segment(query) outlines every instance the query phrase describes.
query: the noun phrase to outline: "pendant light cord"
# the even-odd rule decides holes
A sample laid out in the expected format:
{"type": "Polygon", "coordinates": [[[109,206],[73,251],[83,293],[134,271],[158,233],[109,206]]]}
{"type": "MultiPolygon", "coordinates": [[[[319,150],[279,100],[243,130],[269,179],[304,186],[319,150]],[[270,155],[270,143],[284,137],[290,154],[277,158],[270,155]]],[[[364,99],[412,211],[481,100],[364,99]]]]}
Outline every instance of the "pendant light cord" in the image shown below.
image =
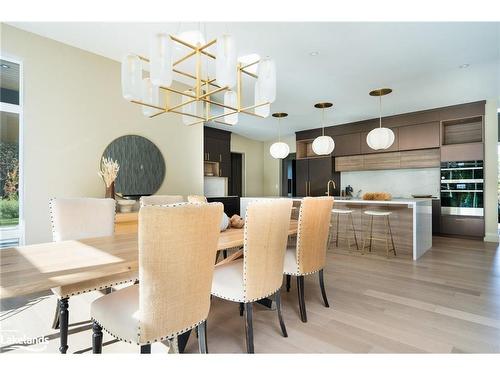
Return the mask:
{"type": "Polygon", "coordinates": [[[322,136],[324,136],[324,122],[325,110],[326,109],[322,108],[322,136]]]}
{"type": "Polygon", "coordinates": [[[279,117],[278,120],[278,142],[281,142],[281,134],[280,127],[281,117],[279,117]]]}
{"type": "Polygon", "coordinates": [[[382,125],[381,115],[382,113],[382,95],[380,95],[379,98],[379,126],[381,129],[382,125]]]}

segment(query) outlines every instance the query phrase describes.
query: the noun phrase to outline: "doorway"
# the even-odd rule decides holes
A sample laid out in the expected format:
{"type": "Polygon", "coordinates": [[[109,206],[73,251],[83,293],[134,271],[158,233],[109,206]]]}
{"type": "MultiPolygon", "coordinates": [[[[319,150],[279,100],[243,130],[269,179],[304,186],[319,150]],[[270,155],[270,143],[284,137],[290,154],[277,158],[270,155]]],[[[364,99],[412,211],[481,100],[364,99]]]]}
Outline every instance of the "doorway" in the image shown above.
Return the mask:
{"type": "Polygon", "coordinates": [[[296,197],[296,177],[296,153],[291,153],[284,159],[282,159],[281,166],[281,196],[286,197],[296,197]]]}
{"type": "Polygon", "coordinates": [[[228,193],[230,196],[234,196],[243,197],[243,155],[240,153],[235,153],[231,152],[231,172],[229,177],[228,186],[229,184],[228,193]]]}

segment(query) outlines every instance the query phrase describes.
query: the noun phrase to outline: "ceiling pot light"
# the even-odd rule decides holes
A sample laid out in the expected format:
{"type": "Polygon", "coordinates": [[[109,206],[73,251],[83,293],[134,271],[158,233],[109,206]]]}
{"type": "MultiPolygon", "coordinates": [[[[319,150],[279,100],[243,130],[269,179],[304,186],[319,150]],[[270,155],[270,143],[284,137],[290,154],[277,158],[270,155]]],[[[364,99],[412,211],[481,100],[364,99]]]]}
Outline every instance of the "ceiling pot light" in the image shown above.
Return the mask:
{"type": "Polygon", "coordinates": [[[332,137],[328,136],[325,136],[324,131],[324,112],[325,108],[330,108],[334,104],[325,102],[326,103],[318,103],[313,106],[322,110],[322,135],[314,139],[312,145],[312,149],[315,154],[320,155],[328,155],[332,153],[335,147],[335,143],[332,137]]]}
{"type": "Polygon", "coordinates": [[[278,159],[282,159],[286,158],[289,154],[290,150],[288,144],[281,142],[280,135],[280,122],[282,118],[285,118],[289,115],[286,113],[273,113],[272,115],[273,117],[278,118],[278,142],[273,143],[270,147],[270,153],[273,158],[278,159]]]}
{"type": "Polygon", "coordinates": [[[308,54],[311,56],[318,56],[319,54],[319,52],[317,51],[313,51],[308,54]]]}
{"type": "Polygon", "coordinates": [[[1,64],[1,66],[0,64],[1,68],[8,69],[10,68],[10,66],[6,64],[1,64]]]}
{"type": "Polygon", "coordinates": [[[382,97],[391,93],[393,89],[387,88],[380,89],[374,90],[369,93],[370,96],[379,96],[379,127],[372,130],[368,133],[366,140],[368,146],[374,150],[382,150],[387,149],[393,144],[395,139],[394,132],[388,128],[382,127],[382,97]]]}
{"type": "Polygon", "coordinates": [[[467,64],[463,64],[458,67],[461,69],[467,68],[471,65],[469,64],[465,63],[467,64]]]}

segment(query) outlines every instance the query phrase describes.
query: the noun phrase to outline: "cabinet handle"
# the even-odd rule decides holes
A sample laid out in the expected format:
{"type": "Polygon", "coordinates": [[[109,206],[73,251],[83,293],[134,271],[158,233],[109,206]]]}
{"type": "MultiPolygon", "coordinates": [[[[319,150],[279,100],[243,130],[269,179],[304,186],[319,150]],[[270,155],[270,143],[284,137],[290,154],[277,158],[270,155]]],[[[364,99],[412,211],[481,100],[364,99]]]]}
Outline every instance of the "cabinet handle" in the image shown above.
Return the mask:
{"type": "Polygon", "coordinates": [[[219,175],[220,176],[222,176],[222,168],[220,168],[219,175]]]}
{"type": "Polygon", "coordinates": [[[219,154],[219,160],[221,163],[222,159],[221,154],[219,154]]]}
{"type": "Polygon", "coordinates": [[[308,182],[309,186],[309,190],[308,188],[309,192],[309,196],[311,196],[311,192],[310,181],[308,182]]]}

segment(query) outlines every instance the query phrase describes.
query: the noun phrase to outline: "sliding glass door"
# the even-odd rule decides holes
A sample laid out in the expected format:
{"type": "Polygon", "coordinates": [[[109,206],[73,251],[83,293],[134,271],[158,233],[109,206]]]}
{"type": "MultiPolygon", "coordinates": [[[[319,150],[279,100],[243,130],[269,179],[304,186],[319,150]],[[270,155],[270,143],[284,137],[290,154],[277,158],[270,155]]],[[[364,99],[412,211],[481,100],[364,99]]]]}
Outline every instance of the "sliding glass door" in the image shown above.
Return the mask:
{"type": "Polygon", "coordinates": [[[23,244],[24,230],[22,208],[22,109],[21,83],[22,79],[22,67],[20,63],[9,59],[0,59],[0,248],[23,244]]]}

